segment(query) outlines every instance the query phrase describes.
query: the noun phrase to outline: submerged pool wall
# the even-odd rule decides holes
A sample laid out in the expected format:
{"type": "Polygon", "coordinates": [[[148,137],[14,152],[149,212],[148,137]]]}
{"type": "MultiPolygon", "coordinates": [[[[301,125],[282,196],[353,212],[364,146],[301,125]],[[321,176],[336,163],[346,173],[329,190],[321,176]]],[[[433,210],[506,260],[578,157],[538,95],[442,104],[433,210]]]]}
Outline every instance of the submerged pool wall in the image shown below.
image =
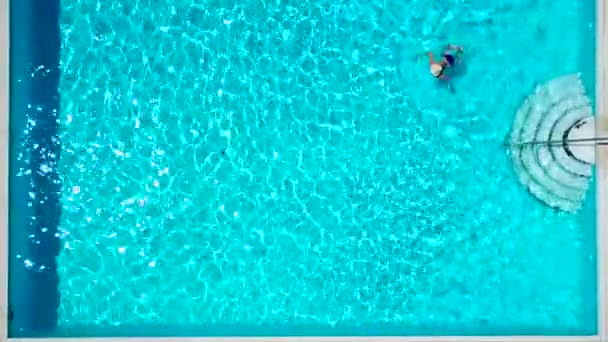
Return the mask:
{"type": "Polygon", "coordinates": [[[56,0],[35,1],[24,0],[10,2],[10,17],[19,19],[10,21],[10,85],[11,89],[10,104],[10,118],[9,191],[9,267],[11,271],[9,278],[9,335],[14,336],[25,334],[29,336],[48,335],[56,328],[59,302],[57,267],[56,258],[60,249],[58,230],[60,215],[59,197],[61,188],[56,166],[60,150],[57,138],[59,105],[59,62],[60,40],[59,22],[60,2],[56,0]]]}

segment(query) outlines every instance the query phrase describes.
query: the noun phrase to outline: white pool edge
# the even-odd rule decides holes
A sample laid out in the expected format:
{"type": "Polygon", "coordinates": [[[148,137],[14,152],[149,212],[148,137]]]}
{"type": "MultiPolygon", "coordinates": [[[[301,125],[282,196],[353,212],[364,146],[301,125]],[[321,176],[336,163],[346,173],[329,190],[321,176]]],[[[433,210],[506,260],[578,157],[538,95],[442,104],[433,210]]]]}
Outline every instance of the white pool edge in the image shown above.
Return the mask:
{"type": "MultiPolygon", "coordinates": [[[[603,341],[597,336],[574,336],[570,337],[556,336],[497,336],[493,337],[477,336],[446,336],[428,337],[423,336],[419,337],[287,337],[259,338],[261,337],[225,338],[146,338],[77,338],[78,342],[172,342],[278,342],[385,342],[596,342],[603,341]]],[[[8,342],[41,342],[41,339],[9,339],[8,342]]],[[[43,342],[70,342],[70,339],[44,339],[43,342]]]]}
{"type": "Polygon", "coordinates": [[[0,340],[6,340],[8,332],[8,315],[8,218],[8,151],[9,147],[8,143],[9,129],[8,115],[9,109],[9,99],[8,95],[9,87],[9,15],[8,0],[0,0],[0,292],[0,340]]]}
{"type": "MultiPolygon", "coordinates": [[[[608,149],[605,145],[596,149],[596,219],[597,249],[598,313],[598,333],[601,341],[608,341],[608,319],[607,315],[608,305],[608,206],[608,149]]],[[[606,100],[608,91],[608,6],[605,0],[596,0],[596,121],[596,136],[608,136],[608,110],[606,100]]]]}
{"type": "MultiPolygon", "coordinates": [[[[249,342],[256,341],[279,342],[319,342],[323,341],[338,342],[484,342],[522,342],[526,341],[533,342],[608,342],[608,284],[607,280],[608,268],[608,191],[608,147],[597,148],[596,176],[597,216],[598,304],[598,336],[476,336],[426,337],[287,337],[264,338],[260,337],[240,338],[217,338],[213,337],[181,338],[77,338],[83,342],[89,341],[102,342],[158,342],[162,341],[175,342],[249,342]]],[[[0,0],[0,178],[0,338],[0,342],[40,342],[40,339],[8,338],[7,320],[8,316],[8,165],[9,127],[9,0],[0,0]]],[[[596,133],[608,137],[608,111],[606,105],[606,94],[608,94],[608,6],[604,0],[596,0],[596,117],[596,133]]],[[[44,342],[68,342],[75,339],[44,339],[44,342]]]]}

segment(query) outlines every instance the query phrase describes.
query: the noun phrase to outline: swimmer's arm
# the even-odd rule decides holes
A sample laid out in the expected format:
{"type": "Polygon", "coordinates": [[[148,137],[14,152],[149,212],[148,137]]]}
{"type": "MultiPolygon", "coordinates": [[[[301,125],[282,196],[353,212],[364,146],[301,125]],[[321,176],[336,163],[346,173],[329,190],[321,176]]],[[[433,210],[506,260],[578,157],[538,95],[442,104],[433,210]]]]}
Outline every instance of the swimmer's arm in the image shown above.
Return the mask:
{"type": "Polygon", "coordinates": [[[438,62],[434,60],[434,57],[432,52],[428,52],[426,53],[429,58],[429,62],[432,64],[434,63],[438,63],[438,62]]]}
{"type": "Polygon", "coordinates": [[[447,80],[446,81],[450,79],[449,77],[445,75],[441,75],[440,77],[439,75],[439,79],[443,80],[447,80]]]}

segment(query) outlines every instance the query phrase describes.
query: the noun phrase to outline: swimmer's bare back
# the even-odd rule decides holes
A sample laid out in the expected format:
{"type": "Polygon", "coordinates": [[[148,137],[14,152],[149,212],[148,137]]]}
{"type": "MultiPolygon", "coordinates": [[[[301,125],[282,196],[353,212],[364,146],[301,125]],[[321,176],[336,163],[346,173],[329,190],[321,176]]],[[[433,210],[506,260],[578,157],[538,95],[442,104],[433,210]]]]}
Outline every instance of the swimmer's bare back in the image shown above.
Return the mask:
{"type": "Polygon", "coordinates": [[[442,63],[435,60],[432,52],[427,52],[427,56],[429,57],[429,62],[431,69],[432,70],[436,68],[441,69],[440,74],[435,76],[435,77],[442,80],[450,80],[448,79],[450,78],[443,74],[443,69],[445,69],[445,67],[442,63]]]}

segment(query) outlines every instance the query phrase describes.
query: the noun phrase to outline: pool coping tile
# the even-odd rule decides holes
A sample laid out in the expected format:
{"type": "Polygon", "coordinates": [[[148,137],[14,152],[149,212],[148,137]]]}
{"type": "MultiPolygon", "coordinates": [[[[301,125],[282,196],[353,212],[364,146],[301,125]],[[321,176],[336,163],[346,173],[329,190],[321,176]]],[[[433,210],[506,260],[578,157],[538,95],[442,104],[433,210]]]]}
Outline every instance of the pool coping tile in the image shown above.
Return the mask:
{"type": "MultiPolygon", "coordinates": [[[[263,338],[259,337],[219,338],[215,337],[179,338],[77,338],[82,342],[159,342],[163,341],[172,342],[248,342],[257,341],[280,342],[319,342],[323,341],[338,342],[495,342],[519,341],[540,342],[574,342],[597,341],[608,342],[608,288],[607,284],[608,270],[608,203],[608,146],[601,146],[596,149],[597,242],[598,298],[598,334],[594,336],[505,336],[397,337],[281,337],[263,338]]],[[[8,196],[9,98],[9,0],[0,0],[0,153],[0,312],[0,341],[21,342],[41,341],[38,339],[8,338],[8,208],[8,196]]],[[[608,7],[604,0],[596,0],[596,120],[596,136],[608,136],[608,111],[606,100],[608,92],[608,31],[607,27],[608,7]]],[[[60,338],[44,339],[44,342],[62,342],[75,340],[60,338]]]]}
{"type": "MultiPolygon", "coordinates": [[[[487,336],[437,336],[429,337],[422,336],[420,337],[268,337],[262,338],[258,337],[224,338],[213,337],[207,338],[164,338],[160,337],[156,338],[79,338],[78,342],[255,342],[325,342],[429,342],[596,342],[603,341],[597,336],[495,336],[491,337],[487,336]]],[[[40,339],[9,339],[10,342],[41,342],[40,339]]],[[[44,339],[43,342],[65,342],[71,340],[58,338],[56,339],[44,339]]]]}
{"type": "MultiPolygon", "coordinates": [[[[599,146],[596,149],[596,219],[597,249],[598,313],[598,335],[602,341],[608,341],[608,323],[607,319],[608,301],[608,227],[608,146],[599,146]]],[[[608,136],[608,111],[606,105],[606,94],[608,94],[608,6],[605,0],[596,0],[596,127],[596,137],[603,137],[608,136]]]]}
{"type": "Polygon", "coordinates": [[[0,0],[0,141],[0,252],[0,341],[6,340],[8,332],[8,226],[8,170],[9,128],[9,94],[8,96],[9,87],[9,0],[0,0]]]}

